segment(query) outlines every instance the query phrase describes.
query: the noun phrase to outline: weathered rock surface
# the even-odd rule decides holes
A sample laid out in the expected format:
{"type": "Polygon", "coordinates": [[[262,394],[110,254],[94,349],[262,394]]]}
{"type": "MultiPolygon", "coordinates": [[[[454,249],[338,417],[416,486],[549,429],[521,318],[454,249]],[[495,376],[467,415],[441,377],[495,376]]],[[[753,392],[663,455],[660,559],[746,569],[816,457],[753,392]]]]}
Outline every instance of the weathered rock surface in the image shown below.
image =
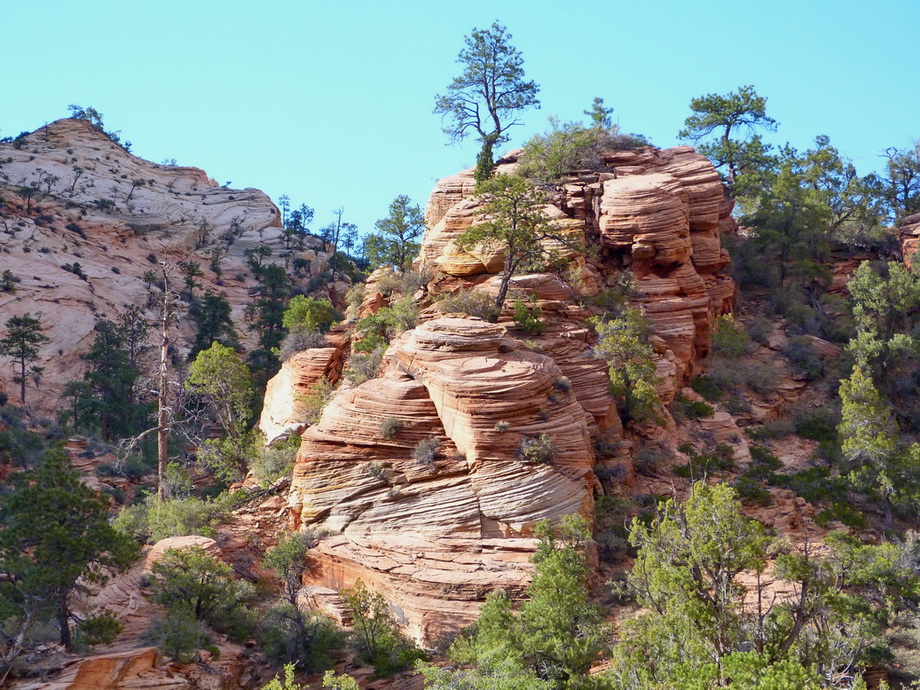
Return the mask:
{"type": "Polygon", "coordinates": [[[279,372],[268,382],[258,428],[265,434],[265,443],[270,444],[288,437],[293,434],[300,434],[306,428],[308,408],[306,398],[314,391],[314,387],[324,378],[334,385],[338,380],[342,370],[342,347],[330,346],[310,349],[296,353],[283,363],[279,372]]]}
{"type": "MultiPolygon", "coordinates": [[[[160,287],[150,284],[143,274],[152,271],[161,279],[159,261],[198,263],[204,275],[196,279],[198,296],[206,289],[226,295],[236,324],[245,323],[244,309],[253,300],[248,292],[253,282],[244,251],[262,245],[272,248],[276,262],[286,250],[281,235],[280,213],[268,197],[257,189],[235,190],[220,185],[197,168],[155,164],[132,155],[83,121],[62,119],[26,136],[22,148],[0,143],[0,198],[7,200],[0,204],[0,271],[10,270],[18,280],[13,291],[0,292],[0,312],[5,316],[40,313],[49,343],[40,347],[38,366],[45,368],[39,386],[29,380],[27,398],[36,410],[49,415],[60,408],[59,396],[66,381],[80,378],[86,366],[79,357],[91,347],[95,318],[115,319],[129,305],[142,306],[146,317],[155,321],[160,287]],[[217,274],[211,265],[215,250],[222,253],[217,274]],[[31,187],[38,190],[28,200],[20,190],[31,187]]],[[[292,249],[289,260],[297,259],[299,277],[306,279],[324,270],[326,255],[318,238],[307,237],[305,250],[292,249]]],[[[186,348],[196,329],[193,318],[182,318],[174,341],[181,351],[186,348]]],[[[11,385],[12,370],[5,361],[0,368],[0,385],[15,399],[16,387],[11,385]]],[[[246,328],[237,328],[245,346],[253,344],[253,336],[246,328]]],[[[172,288],[182,289],[183,277],[177,269],[171,276],[172,288]]]]}
{"type": "Polygon", "coordinates": [[[914,257],[920,249],[920,214],[913,214],[903,219],[897,228],[901,244],[902,254],[904,260],[907,265],[911,266],[914,257]]]}
{"type": "MultiPolygon", "coordinates": [[[[578,512],[590,517],[592,507],[593,457],[588,431],[596,416],[605,417],[610,403],[582,406],[570,386],[558,385],[564,374],[551,356],[527,349],[502,326],[471,319],[435,318],[404,334],[389,348],[386,375],[339,393],[326,408],[319,423],[304,433],[292,484],[290,504],[299,523],[335,533],[310,553],[316,561],[307,583],[336,589],[360,578],[375,585],[399,611],[408,631],[427,642],[472,620],[486,593],[497,586],[524,585],[533,543],[529,537],[536,522],[578,512]],[[522,440],[544,436],[552,448],[539,462],[520,454],[522,440]],[[422,452],[427,443],[437,451],[422,452]]],[[[591,379],[590,371],[578,375],[591,379]]]]}
{"type": "MultiPolygon", "coordinates": [[[[726,201],[720,178],[710,162],[688,146],[662,150],[649,148],[604,154],[608,171],[579,179],[571,178],[561,186],[546,210],[559,231],[600,249],[600,260],[586,259],[573,253],[567,257],[575,261],[572,284],[583,294],[595,295],[624,268],[632,270],[638,289],[637,303],[641,305],[667,347],[659,353],[659,372],[668,383],[665,398],[669,400],[690,376],[699,372],[709,349],[709,334],[714,316],[731,310],[736,286],[729,276],[719,273],[730,261],[727,252],[721,248],[719,232],[730,216],[732,204],[726,201]]],[[[437,182],[426,214],[430,226],[422,241],[420,263],[434,266],[447,275],[468,279],[501,271],[493,256],[488,261],[476,251],[460,252],[453,242],[478,221],[478,202],[473,196],[472,171],[466,171],[437,182]]],[[[510,172],[515,164],[515,154],[509,154],[497,172],[510,172]]]]}

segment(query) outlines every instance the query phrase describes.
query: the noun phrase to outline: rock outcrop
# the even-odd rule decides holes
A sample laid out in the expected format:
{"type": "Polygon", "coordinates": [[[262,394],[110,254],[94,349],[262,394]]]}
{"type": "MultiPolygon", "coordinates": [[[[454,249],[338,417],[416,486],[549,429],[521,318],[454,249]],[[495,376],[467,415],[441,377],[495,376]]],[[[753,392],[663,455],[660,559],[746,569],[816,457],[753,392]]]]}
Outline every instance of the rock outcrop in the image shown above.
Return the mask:
{"type": "Polygon", "coordinates": [[[308,398],[324,377],[330,384],[336,384],[342,371],[342,348],[334,346],[313,348],[296,353],[283,363],[279,372],[268,382],[259,423],[259,427],[265,437],[266,444],[271,444],[295,434],[300,435],[307,426],[309,410],[308,398]]]}
{"type": "Polygon", "coordinates": [[[339,393],[325,409],[320,422],[305,432],[294,473],[290,503],[297,523],[333,533],[310,552],[315,562],[307,583],[336,589],[362,579],[384,592],[413,636],[426,642],[473,619],[485,594],[498,586],[519,588],[526,584],[533,526],[541,519],[557,520],[570,513],[592,514],[593,456],[588,430],[598,405],[582,406],[553,357],[528,349],[522,342],[510,337],[504,327],[474,319],[437,318],[405,333],[389,347],[386,375],[339,393]]]}
{"type": "MultiPolygon", "coordinates": [[[[6,317],[28,313],[39,315],[50,342],[40,348],[38,365],[44,369],[39,386],[29,380],[27,396],[34,409],[48,415],[60,407],[60,394],[67,381],[80,378],[85,367],[79,356],[89,350],[96,318],[116,319],[128,306],[142,306],[146,318],[155,321],[161,288],[161,261],[198,263],[203,275],[195,278],[197,296],[206,290],[224,294],[231,306],[233,321],[243,324],[253,282],[245,251],[260,245],[270,247],[276,260],[288,252],[281,234],[281,215],[268,196],[256,189],[235,190],[222,186],[197,168],[157,164],[135,157],[84,121],[67,119],[54,122],[12,144],[0,144],[0,243],[0,273],[9,269],[17,281],[7,291],[0,291],[0,312],[6,317]]],[[[326,255],[318,238],[306,236],[304,249],[290,248],[293,277],[306,280],[324,271],[326,255]]],[[[174,342],[182,351],[195,333],[194,318],[182,318],[174,342]]],[[[4,363],[0,370],[0,387],[14,397],[11,368],[4,363]]],[[[183,289],[183,274],[176,268],[171,277],[173,290],[183,289]]],[[[254,336],[244,328],[238,329],[245,346],[252,345],[254,336]]]]}
{"type": "MultiPolygon", "coordinates": [[[[584,294],[593,294],[614,284],[619,270],[630,269],[639,291],[635,301],[640,304],[667,348],[658,353],[661,373],[672,382],[665,393],[668,400],[693,374],[698,373],[709,350],[710,332],[714,316],[731,310],[735,288],[733,280],[720,272],[730,260],[720,243],[720,227],[726,225],[733,205],[726,201],[720,178],[710,162],[688,146],[662,150],[648,148],[604,154],[608,171],[571,177],[562,183],[545,210],[559,232],[569,237],[595,247],[599,256],[586,259],[573,254],[573,285],[584,294]]],[[[452,276],[479,283],[478,276],[499,272],[501,264],[479,254],[460,251],[453,242],[478,220],[479,203],[473,196],[472,169],[438,181],[425,214],[429,228],[422,241],[420,261],[452,276]]],[[[513,172],[517,154],[513,152],[503,159],[509,163],[499,166],[498,173],[513,172]]]]}
{"type": "Polygon", "coordinates": [[[914,257],[920,249],[920,213],[909,216],[903,219],[897,228],[901,244],[902,255],[906,264],[910,266],[913,262],[914,257]]]}

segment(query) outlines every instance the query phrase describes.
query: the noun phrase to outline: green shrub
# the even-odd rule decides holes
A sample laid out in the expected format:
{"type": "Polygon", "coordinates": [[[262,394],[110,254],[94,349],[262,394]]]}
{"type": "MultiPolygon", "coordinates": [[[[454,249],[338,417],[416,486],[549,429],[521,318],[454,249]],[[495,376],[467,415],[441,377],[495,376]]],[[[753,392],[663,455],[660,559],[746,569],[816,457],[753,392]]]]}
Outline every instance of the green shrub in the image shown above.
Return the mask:
{"type": "Polygon", "coordinates": [[[197,652],[210,642],[207,626],[197,619],[190,612],[183,610],[172,610],[167,612],[166,619],[153,619],[143,637],[153,642],[163,654],[179,663],[190,663],[196,660],[198,656],[197,652]]]}
{"type": "Polygon", "coordinates": [[[742,386],[746,386],[758,393],[765,395],[774,392],[779,382],[779,373],[775,367],[755,362],[741,361],[714,354],[710,362],[710,369],[707,376],[715,385],[724,391],[735,391],[742,386]]]}
{"type": "Polygon", "coordinates": [[[280,348],[279,356],[282,361],[286,361],[295,354],[312,348],[323,347],[326,343],[324,334],[316,330],[311,330],[304,326],[298,325],[292,328],[285,336],[280,348]]]}
{"type": "Polygon", "coordinates": [[[826,527],[834,520],[838,521],[849,527],[856,529],[864,529],[867,521],[865,515],[849,503],[843,502],[834,502],[830,508],[823,510],[816,515],[815,519],[815,523],[822,527],[826,527]]]}
{"type": "Polygon", "coordinates": [[[773,329],[773,323],[771,319],[764,317],[756,317],[747,323],[746,327],[748,334],[753,341],[763,346],[767,346],[769,341],[769,337],[772,333],[773,329]]]}
{"type": "Polygon", "coordinates": [[[435,461],[439,454],[439,449],[442,441],[435,437],[429,437],[418,442],[413,451],[413,458],[415,462],[421,465],[430,465],[435,461]]]}
{"type": "Polygon", "coordinates": [[[29,468],[38,465],[44,456],[46,448],[42,437],[28,429],[24,421],[22,409],[14,406],[8,405],[0,407],[0,421],[8,427],[0,432],[0,459],[11,462],[14,468],[29,468]]]}
{"type": "Polygon", "coordinates": [[[492,322],[497,321],[500,311],[495,305],[495,299],[484,292],[472,290],[460,290],[446,296],[438,302],[438,306],[443,314],[457,313],[480,318],[485,321],[492,322]]]}
{"type": "Polygon", "coordinates": [[[385,480],[386,476],[386,471],[384,465],[379,462],[371,462],[366,465],[366,470],[369,475],[380,480],[385,480]]]}
{"type": "Polygon", "coordinates": [[[705,477],[718,476],[736,469],[733,449],[726,444],[719,444],[713,451],[700,454],[691,448],[689,449],[690,461],[686,464],[674,467],[674,473],[678,476],[698,481],[705,477]]]}
{"type": "Polygon", "coordinates": [[[709,417],[714,414],[714,408],[706,402],[690,400],[678,392],[669,410],[676,421],[682,421],[685,419],[700,419],[709,417]]]}
{"type": "Polygon", "coordinates": [[[691,389],[710,402],[717,402],[722,396],[722,390],[712,378],[705,374],[693,378],[690,382],[691,389]]]}
{"type": "Polygon", "coordinates": [[[332,396],[333,391],[333,387],[328,378],[324,376],[312,386],[309,394],[303,397],[302,402],[304,406],[304,420],[307,424],[312,425],[318,423],[324,408],[332,396]]]}
{"type": "Polygon", "coordinates": [[[189,615],[201,622],[205,622],[236,640],[243,640],[253,631],[254,618],[249,606],[255,599],[255,590],[249,582],[231,579],[232,568],[196,545],[180,549],[167,549],[152,568],[153,581],[151,587],[153,600],[167,608],[169,612],[189,615]]]}
{"type": "Polygon", "coordinates": [[[355,646],[362,659],[374,665],[377,677],[391,675],[412,665],[418,660],[424,659],[425,655],[403,636],[391,614],[387,603],[381,594],[369,591],[362,581],[358,579],[352,588],[344,589],[340,592],[352,614],[353,638],[355,646]]]}
{"type": "Polygon", "coordinates": [[[782,474],[775,475],[773,480],[777,486],[793,490],[796,494],[813,504],[828,500],[840,502],[847,496],[848,482],[842,477],[830,477],[830,471],[823,467],[811,467],[788,475],[782,474]]]}
{"type": "Polygon", "coordinates": [[[633,465],[637,473],[647,476],[653,475],[658,469],[671,459],[672,455],[665,447],[654,443],[650,443],[644,445],[635,452],[633,456],[633,465]]]}
{"type": "Polygon", "coordinates": [[[550,117],[551,129],[545,133],[533,136],[525,145],[523,154],[520,160],[520,174],[540,184],[552,183],[567,173],[584,170],[591,171],[607,170],[601,153],[616,150],[631,150],[648,144],[647,140],[639,135],[618,133],[617,128],[587,127],[577,122],[561,122],[558,118],[550,117]]]}
{"type": "Polygon", "coordinates": [[[628,308],[623,311],[622,316],[610,320],[596,319],[592,321],[599,338],[594,350],[595,356],[608,361],[608,376],[610,380],[610,390],[617,402],[619,410],[635,421],[662,421],[659,412],[661,404],[657,389],[658,379],[652,348],[649,342],[651,327],[646,317],[640,310],[628,308]]]}
{"type": "Polygon", "coordinates": [[[750,339],[743,324],[735,321],[732,315],[723,315],[718,317],[714,326],[712,336],[712,353],[732,359],[738,358],[746,352],[750,344],[750,339]]]}
{"type": "Polygon", "coordinates": [[[362,282],[354,285],[347,291],[345,299],[348,309],[349,316],[356,318],[359,316],[359,311],[365,297],[366,291],[366,284],[362,282]]]}
{"type": "Polygon", "coordinates": [[[536,437],[522,436],[519,444],[518,453],[518,458],[523,462],[529,464],[547,464],[553,462],[558,453],[558,449],[553,442],[551,437],[546,433],[542,433],[536,437]]]}
{"type": "Polygon", "coordinates": [[[296,605],[296,595],[302,585],[302,578],[307,569],[307,553],[318,541],[317,533],[309,528],[299,531],[291,532],[281,535],[276,544],[267,550],[262,563],[263,567],[274,571],[281,580],[284,587],[285,595],[292,606],[296,605]]]}
{"type": "Polygon", "coordinates": [[[425,288],[432,278],[427,272],[411,271],[390,271],[381,276],[376,285],[377,290],[386,297],[396,296],[400,297],[413,296],[420,289],[425,288]]]}
{"type": "Polygon", "coordinates": [[[348,362],[348,367],[345,372],[346,377],[354,384],[358,385],[377,376],[382,363],[386,348],[386,344],[380,344],[370,351],[365,353],[352,354],[348,362]]]}
{"type": "Polygon", "coordinates": [[[387,416],[381,421],[379,429],[380,433],[380,436],[386,440],[393,440],[403,425],[402,421],[398,417],[392,416],[387,416]]]}
{"type": "Polygon", "coordinates": [[[389,307],[382,308],[374,314],[359,320],[355,329],[365,338],[372,335],[377,335],[388,341],[405,331],[415,326],[418,320],[418,309],[411,295],[396,301],[389,307]]]}
{"type": "Polygon", "coordinates": [[[763,506],[768,506],[772,504],[772,498],[769,492],[757,480],[750,476],[744,475],[738,477],[732,482],[732,486],[736,491],[740,500],[747,504],[755,504],[763,506]]]}
{"type": "MultiPolygon", "coordinates": [[[[541,334],[545,331],[546,325],[542,318],[542,311],[538,306],[530,307],[521,299],[514,300],[513,315],[513,319],[516,327],[528,334],[536,335],[541,334]]],[[[532,294],[529,298],[529,302],[536,302],[536,297],[532,294]]]]}
{"type": "Polygon", "coordinates": [[[177,462],[169,462],[166,467],[163,478],[163,487],[165,496],[169,499],[183,499],[189,496],[193,490],[194,484],[191,476],[188,471],[177,462]]]}
{"type": "Polygon", "coordinates": [[[142,502],[123,508],[114,521],[115,528],[144,542],[154,543],[167,537],[193,535],[214,536],[214,525],[227,516],[230,497],[226,495],[211,501],[193,497],[170,499],[164,501],[157,505],[156,496],[151,493],[142,502]]]}
{"type": "Polygon", "coordinates": [[[789,339],[784,350],[785,355],[792,365],[794,371],[798,374],[803,376],[810,381],[817,379],[824,373],[824,362],[815,349],[809,337],[804,335],[800,335],[789,339]]]}
{"type": "Polygon", "coordinates": [[[775,438],[781,438],[792,434],[795,430],[793,420],[786,418],[779,418],[762,423],[756,427],[749,427],[744,429],[749,437],[756,440],[763,440],[775,438]]]}
{"type": "Polygon", "coordinates": [[[261,449],[254,462],[252,468],[255,477],[261,486],[265,488],[273,484],[281,478],[290,475],[293,468],[296,456],[300,443],[300,438],[295,433],[288,441],[279,447],[269,447],[261,449]]]}
{"type": "Polygon", "coordinates": [[[803,438],[821,442],[837,442],[837,426],[840,420],[839,414],[835,411],[825,407],[820,408],[804,409],[796,412],[793,421],[795,433],[803,438]]]}
{"type": "Polygon", "coordinates": [[[282,324],[285,329],[291,330],[299,327],[307,331],[325,333],[336,320],[341,318],[330,301],[326,299],[318,299],[301,295],[295,295],[291,300],[283,316],[282,324]]]}
{"type": "Polygon", "coordinates": [[[781,460],[769,451],[765,446],[753,445],[749,448],[752,459],[750,466],[746,469],[744,474],[749,477],[758,480],[772,480],[775,472],[782,469],[784,466],[781,460]]]}
{"type": "Polygon", "coordinates": [[[101,644],[111,644],[122,631],[123,626],[115,614],[109,611],[105,611],[99,614],[89,617],[79,623],[77,630],[81,641],[88,645],[93,646],[101,644]]]}
{"type": "Polygon", "coordinates": [[[571,381],[568,377],[564,376],[559,376],[553,383],[553,387],[557,390],[564,392],[568,392],[572,390],[572,385],[571,381]]]}
{"type": "Polygon", "coordinates": [[[610,318],[620,317],[627,308],[631,300],[637,296],[638,290],[633,273],[629,270],[615,271],[617,272],[607,278],[608,287],[600,290],[597,295],[581,297],[579,301],[585,306],[600,308],[610,318]]]}
{"type": "Polygon", "coordinates": [[[258,633],[262,653],[272,662],[276,664],[295,663],[300,670],[311,673],[330,668],[335,662],[333,652],[344,645],[344,636],[331,621],[322,615],[302,610],[286,602],[273,605],[262,615],[258,633]]]}

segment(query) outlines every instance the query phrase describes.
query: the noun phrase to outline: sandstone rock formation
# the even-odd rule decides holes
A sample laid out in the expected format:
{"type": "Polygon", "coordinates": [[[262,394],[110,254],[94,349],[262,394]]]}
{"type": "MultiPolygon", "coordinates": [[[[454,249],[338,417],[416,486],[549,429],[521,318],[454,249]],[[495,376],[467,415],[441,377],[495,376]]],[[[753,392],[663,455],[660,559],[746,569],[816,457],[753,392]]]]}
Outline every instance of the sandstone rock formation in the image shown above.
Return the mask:
{"type": "MultiPolygon", "coordinates": [[[[614,283],[618,270],[631,269],[639,291],[635,302],[640,303],[666,347],[659,354],[659,372],[672,383],[663,391],[668,399],[694,374],[699,372],[709,349],[709,334],[714,316],[731,310],[735,287],[731,278],[720,273],[730,260],[720,243],[720,227],[726,225],[733,205],[726,202],[722,184],[711,163],[688,146],[659,150],[648,147],[639,150],[612,152],[603,156],[609,171],[568,178],[559,188],[546,212],[559,230],[598,248],[599,258],[576,259],[575,285],[583,294],[594,294],[614,283]]],[[[459,251],[453,242],[477,221],[478,202],[472,195],[472,169],[437,182],[425,215],[429,227],[422,241],[420,264],[433,266],[446,274],[478,283],[480,274],[496,273],[498,269],[482,256],[459,251]]],[[[511,153],[497,173],[513,172],[517,153],[511,153]]]]}
{"type": "Polygon", "coordinates": [[[902,253],[905,263],[909,266],[912,264],[914,255],[920,250],[920,214],[913,214],[903,219],[897,228],[901,244],[902,253]]]}
{"type": "MultiPolygon", "coordinates": [[[[34,408],[48,415],[59,408],[59,396],[65,382],[80,377],[85,367],[78,355],[89,350],[95,318],[116,318],[129,304],[144,307],[147,318],[154,319],[160,288],[144,279],[145,272],[160,272],[159,262],[196,261],[205,275],[197,279],[199,296],[204,289],[225,293],[237,324],[245,323],[244,309],[252,300],[248,292],[253,283],[244,252],[260,244],[272,247],[276,261],[284,251],[278,210],[266,195],[257,189],[236,190],[223,187],[196,168],[156,164],[133,156],[83,121],[66,119],[54,122],[23,138],[21,147],[0,143],[0,235],[4,252],[0,253],[0,272],[10,269],[18,281],[10,291],[0,291],[0,311],[4,316],[38,314],[51,342],[41,348],[38,364],[45,370],[37,388],[30,380],[27,393],[34,408]],[[211,268],[215,249],[221,254],[219,275],[211,268]],[[28,198],[22,189],[35,189],[28,198]]],[[[293,252],[303,279],[323,271],[326,257],[318,238],[307,237],[308,247],[293,252]]],[[[179,348],[184,348],[195,331],[194,320],[187,315],[180,321],[179,348]]],[[[14,394],[8,360],[0,361],[0,388],[14,394]]],[[[181,290],[183,277],[177,269],[172,276],[173,288],[181,290]]],[[[245,345],[254,338],[245,328],[237,327],[245,345]]]]}
{"type": "Polygon", "coordinates": [[[292,483],[290,503],[298,523],[334,533],[315,547],[309,583],[337,589],[361,578],[383,591],[416,639],[428,641],[475,618],[477,608],[487,592],[499,586],[521,589],[527,581],[534,523],[577,512],[590,517],[592,507],[593,457],[588,428],[606,414],[589,395],[586,410],[569,385],[559,385],[565,374],[550,356],[528,349],[501,326],[466,318],[436,318],[404,334],[389,348],[386,375],[339,393],[326,408],[319,423],[305,431],[292,483]],[[544,453],[522,454],[522,445],[543,441],[544,453]]]}
{"type": "Polygon", "coordinates": [[[313,348],[296,353],[283,363],[280,372],[268,381],[259,426],[265,437],[266,444],[270,444],[288,437],[293,434],[301,434],[306,427],[307,402],[306,398],[314,391],[314,387],[324,378],[332,384],[336,383],[342,371],[342,348],[333,346],[313,348]]]}
{"type": "MultiPolygon", "coordinates": [[[[576,302],[577,295],[594,295],[616,284],[620,270],[631,268],[639,290],[636,299],[652,322],[662,398],[668,402],[698,369],[709,350],[712,319],[731,306],[735,285],[719,272],[729,261],[719,242],[719,229],[730,209],[713,166],[687,146],[660,152],[651,148],[609,155],[609,172],[567,179],[544,210],[566,242],[546,241],[571,264],[567,282],[552,273],[514,276],[510,294],[530,296],[530,305],[540,311],[545,331],[527,335],[515,327],[509,302],[495,324],[445,313],[438,302],[421,313],[422,325],[402,335],[388,349],[386,375],[337,394],[316,425],[305,431],[294,474],[290,503],[297,524],[330,532],[313,551],[307,599],[341,612],[334,591],[361,578],[386,597],[409,633],[425,643],[472,620],[485,594],[499,585],[519,593],[528,580],[531,531],[536,521],[577,512],[590,517],[595,489],[593,438],[602,437],[607,447],[624,449],[608,456],[608,464],[627,460],[621,423],[610,395],[606,363],[593,357],[594,334],[586,322],[592,314],[576,302]],[[554,447],[550,462],[528,462],[521,448],[546,439],[554,447]]],[[[459,250],[454,241],[478,220],[480,204],[473,196],[472,171],[465,171],[437,183],[426,212],[427,225],[418,264],[441,272],[428,289],[439,292],[471,287],[491,295],[497,294],[503,257],[492,249],[459,250]]],[[[514,171],[516,158],[512,153],[499,167],[499,173],[514,171]]],[[[367,311],[382,304],[375,288],[367,311]]],[[[736,428],[719,417],[714,426],[736,428]]]]}

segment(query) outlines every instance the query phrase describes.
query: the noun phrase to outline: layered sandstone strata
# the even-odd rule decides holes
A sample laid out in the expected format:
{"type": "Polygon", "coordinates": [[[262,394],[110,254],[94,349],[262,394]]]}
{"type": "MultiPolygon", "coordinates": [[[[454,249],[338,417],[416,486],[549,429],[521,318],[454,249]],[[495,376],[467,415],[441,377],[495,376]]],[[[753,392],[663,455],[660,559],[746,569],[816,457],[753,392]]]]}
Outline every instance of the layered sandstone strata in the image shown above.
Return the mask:
{"type": "MultiPolygon", "coordinates": [[[[709,349],[709,336],[714,316],[731,310],[736,286],[730,277],[720,272],[730,261],[720,242],[720,228],[728,226],[732,205],[726,201],[719,175],[709,161],[688,146],[662,150],[650,148],[613,152],[603,155],[608,170],[569,178],[557,188],[546,211],[560,233],[577,233],[592,250],[587,257],[571,254],[566,257],[573,262],[572,283],[583,294],[594,295],[615,282],[618,271],[630,269],[639,288],[635,303],[640,304],[668,348],[660,353],[659,369],[672,381],[667,398],[700,369],[709,349]]],[[[478,276],[498,273],[502,267],[494,258],[458,250],[454,241],[478,221],[478,203],[473,195],[472,171],[466,171],[437,182],[427,210],[428,229],[422,241],[420,261],[452,276],[479,283],[478,276]]],[[[512,152],[498,168],[499,174],[513,171],[517,154],[512,152]]]]}
{"type": "Polygon", "coordinates": [[[334,346],[313,348],[296,353],[283,363],[279,372],[268,381],[258,428],[263,432],[266,444],[271,444],[284,439],[293,434],[301,434],[307,425],[310,408],[309,397],[324,378],[331,384],[336,383],[342,371],[342,348],[334,346]]]}
{"type": "MultiPolygon", "coordinates": [[[[178,262],[196,263],[203,274],[195,278],[194,297],[200,297],[206,289],[226,297],[236,324],[245,323],[254,279],[247,260],[246,250],[266,246],[274,252],[270,262],[286,257],[292,278],[305,281],[325,271],[328,255],[320,238],[305,237],[303,247],[289,245],[282,236],[280,213],[266,194],[256,189],[233,189],[219,184],[198,168],[160,164],[137,158],[85,122],[67,119],[52,123],[24,137],[21,148],[0,142],[0,237],[3,248],[0,271],[11,270],[16,280],[11,290],[0,291],[0,311],[5,317],[40,313],[44,334],[51,342],[40,347],[37,365],[44,369],[39,385],[29,381],[27,395],[32,408],[50,417],[61,407],[61,392],[68,381],[81,378],[86,366],[79,356],[90,349],[96,318],[116,319],[129,306],[139,306],[148,322],[157,323],[162,290],[162,265],[165,260],[171,267],[171,289],[182,292],[182,315],[172,336],[174,346],[185,351],[196,331],[196,321],[187,314],[192,302],[178,262]],[[36,190],[28,201],[19,193],[23,188],[36,190]]],[[[15,392],[11,382],[12,368],[0,366],[0,391],[15,392]]],[[[327,286],[330,297],[341,297],[348,286],[340,278],[327,286]]],[[[237,326],[244,347],[254,345],[255,333],[237,326]]]]}
{"type": "Polygon", "coordinates": [[[373,584],[399,610],[408,631],[420,640],[428,641],[473,619],[486,593],[496,587],[526,584],[533,526],[542,519],[556,520],[573,513],[591,516],[594,458],[588,431],[596,413],[603,416],[596,402],[586,411],[552,357],[530,349],[500,326],[466,318],[436,318],[406,333],[389,348],[386,375],[339,393],[325,410],[319,423],[305,431],[292,482],[291,505],[299,524],[333,533],[311,552],[315,561],[308,583],[338,589],[360,578],[373,584]],[[536,441],[549,450],[529,455],[521,450],[536,441]]]}

